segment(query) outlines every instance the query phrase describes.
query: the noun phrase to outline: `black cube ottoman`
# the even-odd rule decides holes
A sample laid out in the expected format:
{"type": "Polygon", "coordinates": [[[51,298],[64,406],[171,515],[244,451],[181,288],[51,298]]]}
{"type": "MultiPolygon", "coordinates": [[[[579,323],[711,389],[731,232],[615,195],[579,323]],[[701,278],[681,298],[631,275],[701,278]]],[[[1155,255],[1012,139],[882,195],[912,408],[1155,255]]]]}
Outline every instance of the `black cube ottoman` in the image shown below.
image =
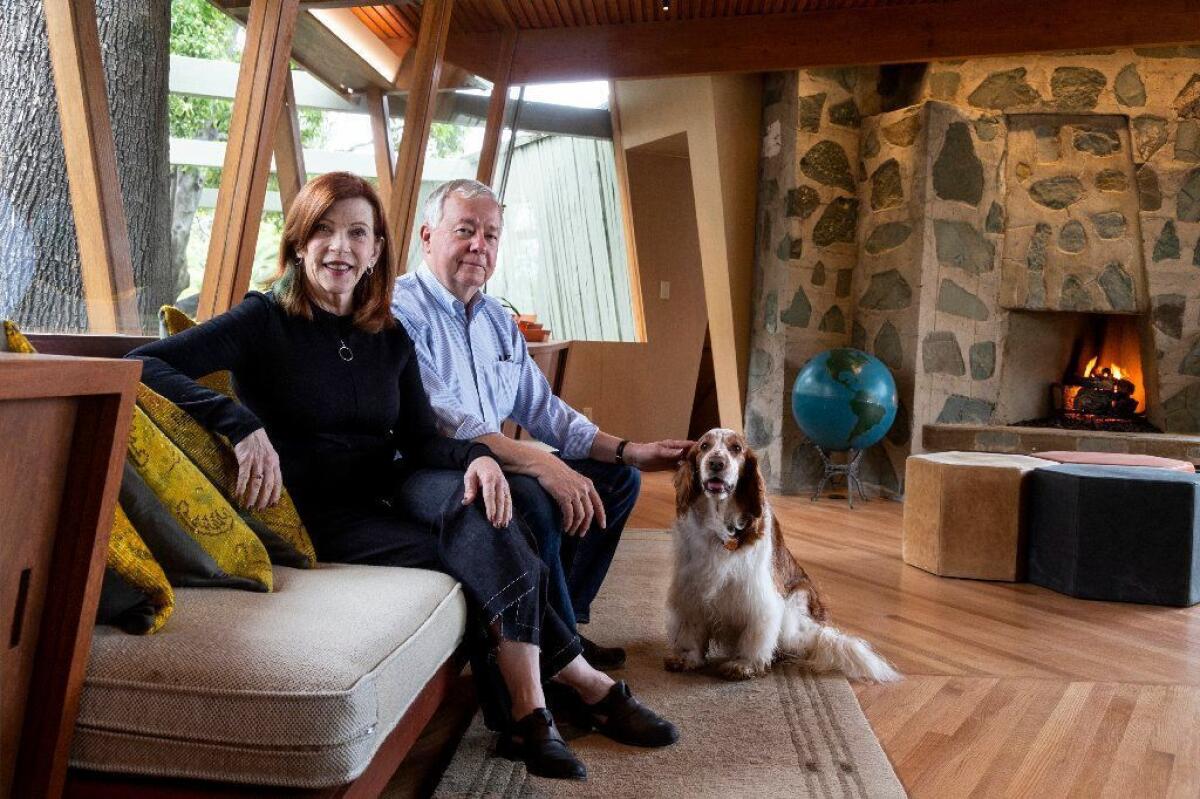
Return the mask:
{"type": "Polygon", "coordinates": [[[1079,598],[1189,607],[1200,602],[1200,476],[1154,468],[1076,465],[1064,465],[1035,469],[1029,476],[1028,582],[1079,598]]]}

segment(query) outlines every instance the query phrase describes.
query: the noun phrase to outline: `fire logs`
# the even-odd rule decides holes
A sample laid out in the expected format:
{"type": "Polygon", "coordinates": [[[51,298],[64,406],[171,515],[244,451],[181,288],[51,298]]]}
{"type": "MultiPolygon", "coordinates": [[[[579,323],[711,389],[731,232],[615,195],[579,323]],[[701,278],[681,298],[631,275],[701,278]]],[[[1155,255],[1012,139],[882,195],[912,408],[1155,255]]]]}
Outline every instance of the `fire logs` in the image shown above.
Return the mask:
{"type": "Polygon", "coordinates": [[[1132,382],[1114,374],[1107,366],[1094,371],[1090,375],[1079,378],[1077,383],[1069,383],[1063,386],[1061,411],[1065,413],[1101,417],[1127,419],[1136,415],[1137,401],[1133,398],[1134,386],[1132,382]]]}

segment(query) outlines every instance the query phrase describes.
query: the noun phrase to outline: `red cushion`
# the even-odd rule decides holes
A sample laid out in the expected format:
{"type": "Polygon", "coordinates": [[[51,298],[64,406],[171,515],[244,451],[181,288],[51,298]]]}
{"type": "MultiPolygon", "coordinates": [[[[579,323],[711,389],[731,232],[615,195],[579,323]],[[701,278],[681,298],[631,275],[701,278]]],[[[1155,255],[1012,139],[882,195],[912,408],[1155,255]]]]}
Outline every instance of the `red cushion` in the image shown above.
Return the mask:
{"type": "Polygon", "coordinates": [[[1049,451],[1032,453],[1037,457],[1062,463],[1075,464],[1152,467],[1190,473],[1195,473],[1195,468],[1191,462],[1168,458],[1139,454],[1081,451],[1049,451]]]}

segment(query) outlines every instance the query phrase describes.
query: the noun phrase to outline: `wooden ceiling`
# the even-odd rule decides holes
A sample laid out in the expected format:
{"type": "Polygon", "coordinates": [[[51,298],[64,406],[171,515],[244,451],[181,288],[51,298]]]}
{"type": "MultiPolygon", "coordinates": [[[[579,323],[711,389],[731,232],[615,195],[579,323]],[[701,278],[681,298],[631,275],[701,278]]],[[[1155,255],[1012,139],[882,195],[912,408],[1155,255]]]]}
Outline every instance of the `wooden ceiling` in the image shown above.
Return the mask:
{"type": "MultiPolygon", "coordinates": [[[[507,40],[514,43],[508,73],[511,84],[783,70],[807,67],[914,62],[996,55],[1119,47],[1190,44],[1200,41],[1200,0],[804,0],[671,0],[664,11],[664,0],[454,0],[445,61],[467,73],[495,80],[507,40]]],[[[331,84],[359,90],[371,84],[386,91],[403,90],[403,79],[395,86],[386,86],[356,53],[302,12],[293,46],[294,58],[331,84]]],[[[398,54],[405,54],[415,43],[422,10],[422,0],[369,4],[347,0],[299,0],[301,9],[348,8],[366,28],[398,54]]],[[[248,0],[210,0],[244,21],[248,0]]]]}
{"type": "MultiPolygon", "coordinates": [[[[508,29],[529,30],[719,18],[725,19],[752,16],[931,4],[958,1],[947,0],[665,0],[638,0],[455,0],[452,25],[466,33],[508,29]]],[[[419,26],[420,2],[413,1],[357,8],[355,14],[381,38],[396,37],[411,39],[419,26]]]]}

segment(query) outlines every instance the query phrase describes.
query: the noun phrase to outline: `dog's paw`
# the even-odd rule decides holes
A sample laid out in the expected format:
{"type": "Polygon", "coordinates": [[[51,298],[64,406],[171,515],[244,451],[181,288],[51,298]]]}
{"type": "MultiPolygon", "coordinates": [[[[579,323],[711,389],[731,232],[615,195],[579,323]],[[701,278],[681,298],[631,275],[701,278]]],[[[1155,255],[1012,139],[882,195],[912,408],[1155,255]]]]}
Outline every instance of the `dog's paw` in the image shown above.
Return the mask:
{"type": "Polygon", "coordinates": [[[746,680],[765,674],[768,669],[767,666],[738,658],[722,662],[718,668],[719,674],[727,680],[746,680]]]}
{"type": "Polygon", "coordinates": [[[673,672],[680,672],[699,669],[705,664],[705,658],[694,652],[676,652],[664,658],[664,666],[665,670],[673,672]]]}

